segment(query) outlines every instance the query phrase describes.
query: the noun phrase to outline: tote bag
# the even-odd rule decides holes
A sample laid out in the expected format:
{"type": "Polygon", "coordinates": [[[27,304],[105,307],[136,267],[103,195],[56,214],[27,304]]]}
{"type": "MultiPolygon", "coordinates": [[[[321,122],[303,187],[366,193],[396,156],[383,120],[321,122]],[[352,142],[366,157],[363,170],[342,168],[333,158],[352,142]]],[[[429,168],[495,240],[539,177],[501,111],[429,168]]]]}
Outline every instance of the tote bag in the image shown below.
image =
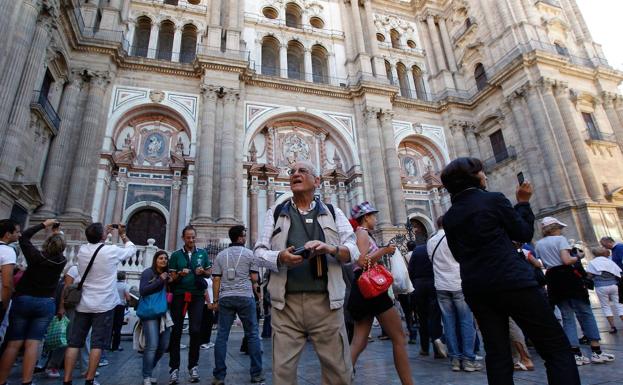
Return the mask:
{"type": "Polygon", "coordinates": [[[166,289],[164,288],[156,293],[145,296],[140,298],[138,306],[136,313],[140,319],[156,319],[160,317],[166,313],[167,309],[167,304],[166,289]]]}

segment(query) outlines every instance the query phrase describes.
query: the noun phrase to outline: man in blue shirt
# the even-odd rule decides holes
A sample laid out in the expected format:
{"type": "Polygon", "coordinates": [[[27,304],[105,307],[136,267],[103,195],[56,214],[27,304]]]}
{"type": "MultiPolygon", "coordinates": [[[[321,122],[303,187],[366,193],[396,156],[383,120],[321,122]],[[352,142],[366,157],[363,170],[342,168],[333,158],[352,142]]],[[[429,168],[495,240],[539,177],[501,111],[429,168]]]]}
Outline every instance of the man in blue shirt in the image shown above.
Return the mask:
{"type": "Polygon", "coordinates": [[[616,263],[623,270],[623,243],[616,243],[612,237],[608,236],[605,236],[600,239],[600,244],[611,251],[611,257],[612,261],[616,263]]]}

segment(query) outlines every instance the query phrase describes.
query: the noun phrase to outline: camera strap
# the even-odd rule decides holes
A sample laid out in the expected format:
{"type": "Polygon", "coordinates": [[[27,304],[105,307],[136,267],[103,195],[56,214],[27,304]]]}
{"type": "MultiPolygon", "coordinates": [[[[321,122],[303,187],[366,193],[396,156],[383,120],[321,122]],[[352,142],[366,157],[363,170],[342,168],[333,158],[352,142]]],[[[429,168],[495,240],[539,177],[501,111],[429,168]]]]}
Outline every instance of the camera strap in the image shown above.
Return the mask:
{"type": "MultiPolygon", "coordinates": [[[[240,261],[241,255],[242,253],[244,248],[242,246],[236,263],[234,270],[236,270],[240,261]]],[[[230,254],[229,253],[229,249],[231,249],[230,247],[227,251],[226,257],[227,261],[227,269],[229,269],[229,258],[230,254]]]]}

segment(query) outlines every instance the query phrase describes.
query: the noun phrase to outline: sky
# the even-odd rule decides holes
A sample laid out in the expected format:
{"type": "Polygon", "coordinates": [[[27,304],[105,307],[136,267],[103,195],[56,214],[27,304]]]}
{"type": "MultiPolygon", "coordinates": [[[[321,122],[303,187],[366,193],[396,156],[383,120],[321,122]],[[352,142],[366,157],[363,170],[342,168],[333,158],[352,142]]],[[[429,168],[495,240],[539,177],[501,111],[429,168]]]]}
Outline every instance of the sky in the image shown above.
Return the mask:
{"type": "Polygon", "coordinates": [[[623,71],[623,43],[620,41],[623,36],[623,24],[620,19],[623,14],[623,0],[576,0],[585,19],[594,41],[602,45],[606,58],[611,66],[623,71]]]}

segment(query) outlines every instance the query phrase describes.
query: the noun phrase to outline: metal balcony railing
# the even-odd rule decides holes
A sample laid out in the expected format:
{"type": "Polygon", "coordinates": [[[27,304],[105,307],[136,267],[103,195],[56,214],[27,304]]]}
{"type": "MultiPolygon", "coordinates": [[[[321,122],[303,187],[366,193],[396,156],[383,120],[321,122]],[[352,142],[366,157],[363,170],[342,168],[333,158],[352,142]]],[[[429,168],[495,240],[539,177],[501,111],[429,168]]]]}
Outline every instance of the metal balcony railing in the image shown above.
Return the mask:
{"type": "Polygon", "coordinates": [[[611,142],[615,142],[616,144],[616,138],[614,134],[612,133],[607,133],[595,130],[587,130],[583,132],[583,136],[586,141],[596,141],[611,142]]]}
{"type": "Polygon", "coordinates": [[[31,107],[38,111],[47,122],[56,130],[58,130],[60,126],[61,120],[56,111],[47,98],[45,94],[40,91],[34,91],[33,98],[31,103],[31,107]]]}

